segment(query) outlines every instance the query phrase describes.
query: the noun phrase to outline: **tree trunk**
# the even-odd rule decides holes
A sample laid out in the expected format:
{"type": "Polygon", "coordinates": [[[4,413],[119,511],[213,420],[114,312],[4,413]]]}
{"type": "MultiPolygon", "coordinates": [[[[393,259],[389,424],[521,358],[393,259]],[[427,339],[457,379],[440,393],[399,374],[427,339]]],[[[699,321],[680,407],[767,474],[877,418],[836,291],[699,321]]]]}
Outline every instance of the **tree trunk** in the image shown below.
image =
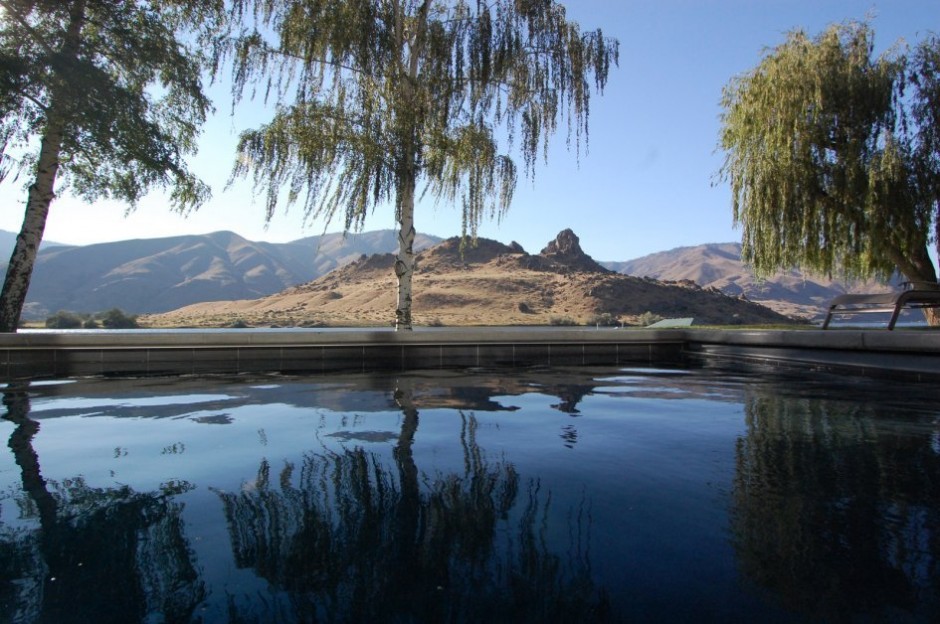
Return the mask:
{"type": "MultiPolygon", "coordinates": [[[[394,392],[394,397],[401,410],[403,417],[400,434],[396,445],[393,450],[393,456],[399,473],[401,498],[397,509],[395,543],[396,555],[395,568],[397,578],[413,580],[419,578],[421,565],[419,559],[421,540],[420,532],[421,504],[419,474],[413,453],[413,444],[419,421],[419,414],[413,402],[414,392],[410,380],[400,380],[394,392]]],[[[417,586],[410,582],[405,582],[398,591],[404,593],[407,600],[417,586]]],[[[419,599],[418,595],[409,598],[419,599]]]]}
{"type": "MultiPolygon", "coordinates": [[[[932,260],[925,245],[909,256],[904,256],[898,251],[893,259],[900,271],[912,284],[913,288],[940,288],[937,273],[932,260]]],[[[923,308],[923,313],[928,325],[935,327],[940,326],[940,309],[934,308],[923,308]]]]}
{"type": "Polygon", "coordinates": [[[398,15],[396,19],[396,37],[403,51],[407,49],[407,67],[403,56],[400,60],[400,71],[404,74],[400,86],[399,114],[401,119],[400,132],[401,148],[398,175],[397,212],[399,248],[394,271],[398,279],[398,297],[396,311],[396,330],[412,331],[412,280],[415,266],[413,245],[415,237],[414,218],[415,194],[419,169],[418,158],[420,150],[419,131],[422,105],[415,86],[419,79],[420,62],[424,53],[425,37],[431,0],[423,0],[415,16],[415,23],[410,40],[406,34],[408,31],[403,4],[398,4],[398,15]]]}
{"type": "Polygon", "coordinates": [[[414,202],[415,180],[411,179],[404,182],[404,187],[400,195],[400,204],[398,213],[399,233],[398,231],[399,247],[395,265],[395,272],[398,279],[398,296],[396,312],[396,330],[412,331],[412,281],[415,265],[413,245],[415,240],[414,215],[414,202]]]}
{"type": "Polygon", "coordinates": [[[58,504],[49,491],[46,482],[41,473],[38,456],[31,442],[39,429],[39,423],[29,418],[30,409],[29,384],[15,383],[9,386],[3,394],[3,403],[7,411],[3,418],[17,426],[10,434],[8,446],[12,452],[15,462],[20,468],[23,489],[36,505],[43,531],[51,533],[54,529],[57,517],[58,504]]]}
{"type": "Polygon", "coordinates": [[[940,309],[934,308],[925,308],[922,310],[925,317],[927,324],[932,327],[936,327],[940,326],[940,309]]]}
{"type": "Polygon", "coordinates": [[[41,141],[35,181],[29,188],[23,223],[10,259],[0,297],[0,332],[15,332],[19,324],[39,247],[42,240],[50,204],[54,197],[54,186],[58,170],[62,138],[61,127],[55,122],[50,122],[47,126],[41,141]]]}

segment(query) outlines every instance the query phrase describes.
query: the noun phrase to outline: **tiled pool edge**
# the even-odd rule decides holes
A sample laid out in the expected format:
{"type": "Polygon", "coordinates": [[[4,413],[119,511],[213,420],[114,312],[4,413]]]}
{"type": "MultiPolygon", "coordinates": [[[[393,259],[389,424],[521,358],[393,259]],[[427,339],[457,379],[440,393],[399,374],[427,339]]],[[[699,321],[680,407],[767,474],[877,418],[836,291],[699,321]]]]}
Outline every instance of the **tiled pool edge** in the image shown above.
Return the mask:
{"type": "Polygon", "coordinates": [[[473,367],[658,364],[681,361],[689,355],[763,366],[784,366],[916,379],[940,379],[940,333],[924,332],[849,331],[707,330],[693,329],[633,330],[569,328],[456,328],[402,333],[379,330],[320,331],[285,331],[267,330],[148,332],[29,332],[0,335],[0,380],[101,375],[162,375],[226,373],[367,371],[473,367]]]}
{"type": "Polygon", "coordinates": [[[829,331],[815,330],[792,331],[782,330],[728,331],[691,329],[685,331],[686,347],[688,353],[711,362],[730,362],[741,366],[763,370],[770,368],[826,372],[917,381],[940,381],[940,333],[920,331],[848,330],[829,331]]]}
{"type": "Polygon", "coordinates": [[[510,366],[599,365],[672,361],[681,360],[684,346],[681,334],[673,330],[637,333],[611,330],[482,328],[400,333],[378,330],[325,331],[273,331],[269,330],[150,332],[36,332],[0,335],[0,380],[97,375],[153,375],[280,372],[301,373],[510,366]]]}

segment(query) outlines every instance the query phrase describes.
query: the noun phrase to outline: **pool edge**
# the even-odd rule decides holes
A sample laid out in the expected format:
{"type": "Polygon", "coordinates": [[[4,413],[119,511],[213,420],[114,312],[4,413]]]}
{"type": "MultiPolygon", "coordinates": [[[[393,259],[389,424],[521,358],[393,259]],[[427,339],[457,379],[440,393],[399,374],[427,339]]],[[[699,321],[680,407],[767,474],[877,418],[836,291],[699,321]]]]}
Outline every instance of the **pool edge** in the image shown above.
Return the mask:
{"type": "Polygon", "coordinates": [[[440,368],[652,364],[680,361],[690,356],[729,360],[744,364],[789,366],[876,376],[904,377],[916,380],[940,379],[940,333],[921,331],[847,330],[734,330],[694,329],[633,330],[578,328],[452,328],[430,331],[398,332],[383,330],[251,330],[223,331],[28,332],[0,335],[0,381],[51,377],[285,372],[302,373],[440,368]]]}

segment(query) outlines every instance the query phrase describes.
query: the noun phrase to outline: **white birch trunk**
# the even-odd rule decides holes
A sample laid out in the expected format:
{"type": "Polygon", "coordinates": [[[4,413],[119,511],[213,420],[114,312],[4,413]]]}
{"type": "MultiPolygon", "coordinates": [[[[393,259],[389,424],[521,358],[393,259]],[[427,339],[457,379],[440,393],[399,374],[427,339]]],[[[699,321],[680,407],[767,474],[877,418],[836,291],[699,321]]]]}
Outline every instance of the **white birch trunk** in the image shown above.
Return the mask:
{"type": "Polygon", "coordinates": [[[415,238],[414,217],[414,196],[415,184],[412,180],[406,182],[401,194],[401,205],[399,209],[399,230],[398,234],[399,246],[395,266],[395,272],[398,279],[398,297],[396,311],[396,330],[409,331],[413,329],[412,322],[412,285],[415,263],[413,246],[415,238]]]}
{"type": "Polygon", "coordinates": [[[60,128],[48,127],[41,141],[35,181],[29,188],[23,223],[10,259],[0,297],[0,332],[15,332],[18,326],[28,291],[36,257],[42,240],[50,205],[54,197],[54,186],[58,170],[62,136],[60,128]]]}
{"type": "MultiPolygon", "coordinates": [[[[413,246],[415,238],[414,216],[415,196],[418,172],[417,157],[419,149],[417,142],[417,118],[410,118],[406,124],[407,132],[402,135],[406,142],[402,151],[405,161],[400,169],[398,202],[399,245],[395,268],[395,272],[398,279],[398,295],[396,311],[396,331],[412,331],[412,286],[415,263],[413,246]]],[[[407,42],[408,53],[407,78],[402,85],[403,101],[409,104],[409,110],[402,112],[408,117],[416,114],[419,103],[415,101],[416,93],[414,84],[418,79],[420,61],[424,47],[424,38],[431,1],[425,0],[417,11],[415,26],[411,40],[407,42]]],[[[404,50],[406,39],[405,35],[403,6],[399,4],[398,36],[404,50]]]]}

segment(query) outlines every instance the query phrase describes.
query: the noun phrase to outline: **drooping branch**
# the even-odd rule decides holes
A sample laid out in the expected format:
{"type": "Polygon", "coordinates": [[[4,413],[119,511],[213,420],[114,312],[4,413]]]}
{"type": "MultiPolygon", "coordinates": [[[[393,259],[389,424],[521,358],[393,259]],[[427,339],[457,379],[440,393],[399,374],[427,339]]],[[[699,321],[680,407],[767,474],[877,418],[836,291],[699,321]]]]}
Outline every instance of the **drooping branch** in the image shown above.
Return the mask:
{"type": "Polygon", "coordinates": [[[239,158],[231,179],[251,173],[257,189],[268,189],[266,202],[268,218],[276,211],[281,186],[286,185],[289,191],[287,200],[289,204],[300,198],[303,187],[308,188],[303,202],[305,217],[330,219],[340,211],[345,211],[345,222],[350,226],[361,222],[372,208],[390,197],[394,164],[390,157],[392,150],[385,137],[375,131],[375,119],[350,114],[332,107],[308,103],[303,106],[282,109],[271,122],[258,130],[243,133],[237,147],[239,158]]]}

